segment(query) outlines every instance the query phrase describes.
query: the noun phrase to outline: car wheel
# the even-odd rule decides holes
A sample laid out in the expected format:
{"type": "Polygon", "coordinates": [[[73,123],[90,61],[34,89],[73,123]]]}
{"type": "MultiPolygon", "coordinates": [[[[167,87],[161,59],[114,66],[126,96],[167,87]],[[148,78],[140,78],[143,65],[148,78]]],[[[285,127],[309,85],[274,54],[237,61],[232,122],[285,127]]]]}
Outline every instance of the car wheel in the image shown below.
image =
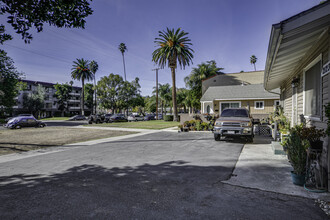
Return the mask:
{"type": "Polygon", "coordinates": [[[15,129],[21,129],[21,127],[22,126],[19,125],[15,126],[15,129]]]}
{"type": "Polygon", "coordinates": [[[40,124],[39,127],[42,128],[46,126],[44,124],[40,124]]]}
{"type": "Polygon", "coordinates": [[[215,141],[220,141],[221,139],[221,135],[219,134],[214,134],[214,137],[215,141]]]}

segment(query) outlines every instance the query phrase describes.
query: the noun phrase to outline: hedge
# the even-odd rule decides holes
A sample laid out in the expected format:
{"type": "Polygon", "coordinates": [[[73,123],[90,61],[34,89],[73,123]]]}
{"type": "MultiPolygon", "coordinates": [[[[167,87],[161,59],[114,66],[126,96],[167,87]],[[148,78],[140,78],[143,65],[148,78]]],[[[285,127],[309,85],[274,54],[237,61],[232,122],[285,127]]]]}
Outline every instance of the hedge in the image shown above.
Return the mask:
{"type": "Polygon", "coordinates": [[[165,115],[164,117],[164,121],[173,121],[173,115],[165,115]]]}

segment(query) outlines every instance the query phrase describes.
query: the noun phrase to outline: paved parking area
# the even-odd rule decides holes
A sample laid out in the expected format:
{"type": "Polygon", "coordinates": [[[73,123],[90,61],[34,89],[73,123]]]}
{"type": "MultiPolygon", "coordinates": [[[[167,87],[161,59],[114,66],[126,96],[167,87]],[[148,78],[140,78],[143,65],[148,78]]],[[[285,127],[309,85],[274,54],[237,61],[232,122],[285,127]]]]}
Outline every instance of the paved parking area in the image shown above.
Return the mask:
{"type": "Polygon", "coordinates": [[[14,218],[27,219],[45,218],[54,219],[90,218],[95,219],[299,219],[325,219],[326,215],[315,205],[313,200],[250,189],[225,184],[220,182],[230,178],[244,143],[234,142],[214,142],[212,133],[176,133],[163,131],[110,142],[92,145],[80,146],[57,152],[0,163],[0,214],[2,219],[14,218]]]}

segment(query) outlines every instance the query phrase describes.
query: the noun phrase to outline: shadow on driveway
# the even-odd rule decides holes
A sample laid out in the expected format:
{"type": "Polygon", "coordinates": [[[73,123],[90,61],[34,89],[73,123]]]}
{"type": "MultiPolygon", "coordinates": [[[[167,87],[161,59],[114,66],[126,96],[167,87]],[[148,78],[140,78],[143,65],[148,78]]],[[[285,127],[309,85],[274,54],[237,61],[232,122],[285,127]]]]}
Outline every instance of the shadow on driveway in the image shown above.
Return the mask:
{"type": "Polygon", "coordinates": [[[249,190],[222,184],[220,181],[228,178],[232,172],[231,168],[220,166],[194,166],[180,160],[166,162],[154,165],[146,164],[136,167],[108,168],[97,165],[87,164],[69,169],[64,172],[46,176],[36,174],[26,175],[22,174],[0,177],[0,214],[3,219],[23,218],[28,219],[37,219],[41,218],[54,219],[79,219],[83,218],[104,219],[220,219],[226,218],[243,219],[266,219],[270,217],[281,219],[303,217],[317,219],[325,219],[325,214],[307,200],[299,198],[291,199],[285,196],[262,192],[255,190],[249,190]]]}

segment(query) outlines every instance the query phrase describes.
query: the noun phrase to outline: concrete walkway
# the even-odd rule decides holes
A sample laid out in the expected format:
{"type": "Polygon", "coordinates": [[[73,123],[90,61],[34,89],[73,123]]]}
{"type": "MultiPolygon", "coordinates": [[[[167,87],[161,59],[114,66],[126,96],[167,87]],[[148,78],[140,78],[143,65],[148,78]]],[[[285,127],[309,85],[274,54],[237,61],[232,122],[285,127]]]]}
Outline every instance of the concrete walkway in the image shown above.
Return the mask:
{"type": "Polygon", "coordinates": [[[268,140],[256,137],[254,143],[245,145],[241,153],[232,176],[229,180],[222,182],[232,185],[239,186],[284,194],[316,199],[320,199],[326,201],[330,201],[330,193],[313,193],[305,190],[304,187],[293,185],[290,172],[292,168],[287,159],[287,155],[275,155],[271,149],[271,145],[268,140]]]}

